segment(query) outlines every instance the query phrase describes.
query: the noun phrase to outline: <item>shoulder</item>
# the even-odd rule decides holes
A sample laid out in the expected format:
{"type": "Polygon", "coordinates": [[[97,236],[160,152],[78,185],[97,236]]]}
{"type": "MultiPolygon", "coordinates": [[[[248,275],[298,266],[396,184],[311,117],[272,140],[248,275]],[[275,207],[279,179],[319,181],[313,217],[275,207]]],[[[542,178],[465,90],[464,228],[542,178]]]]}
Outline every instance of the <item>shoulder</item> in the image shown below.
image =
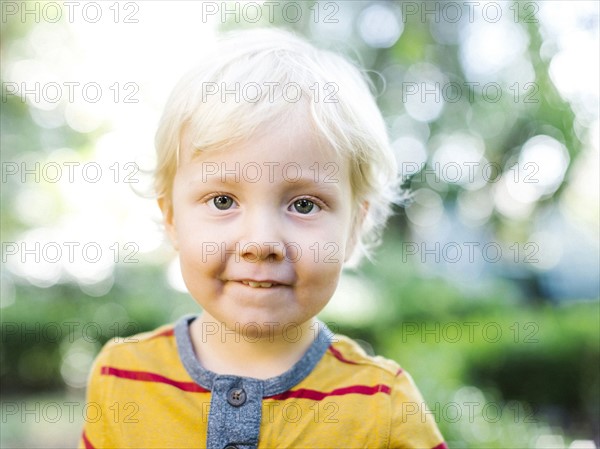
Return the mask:
{"type": "Polygon", "coordinates": [[[323,358],[320,374],[332,380],[336,379],[341,380],[345,383],[350,379],[355,383],[378,386],[378,390],[387,394],[390,400],[394,402],[413,401],[422,401],[422,397],[411,375],[395,361],[378,355],[367,354],[357,341],[343,335],[335,334],[330,345],[323,358]]]}
{"type": "Polygon", "coordinates": [[[118,337],[107,342],[102,349],[102,352],[117,356],[124,354],[149,351],[170,347],[175,344],[174,323],[169,323],[151,331],[140,333],[127,337],[118,337]]]}
{"type": "Polygon", "coordinates": [[[107,374],[106,371],[110,369],[123,369],[145,371],[158,369],[162,371],[169,366],[178,365],[171,362],[178,358],[178,353],[174,330],[174,324],[170,323],[151,331],[141,333],[123,338],[116,338],[107,342],[101,350],[95,361],[95,367],[99,374],[107,374]]]}
{"type": "MultiPolygon", "coordinates": [[[[343,335],[335,335],[333,341],[328,349],[329,368],[335,377],[344,376],[358,380],[369,385],[376,384],[378,393],[387,393],[383,397],[388,399],[386,407],[388,411],[386,415],[389,419],[388,440],[388,447],[424,448],[447,449],[434,417],[429,410],[421,393],[408,372],[401,368],[399,364],[392,360],[379,356],[368,355],[357,342],[343,335]]],[[[369,391],[366,389],[361,389],[362,394],[369,391]]],[[[378,411],[378,416],[382,415],[381,407],[378,411]]]]}
{"type": "Polygon", "coordinates": [[[336,334],[332,337],[332,341],[325,355],[329,358],[330,363],[351,367],[355,370],[366,371],[377,373],[382,376],[393,378],[398,376],[404,372],[398,363],[390,359],[380,356],[367,354],[365,350],[360,346],[358,342],[344,335],[336,334]]]}
{"type": "Polygon", "coordinates": [[[341,388],[357,388],[366,395],[381,393],[390,400],[394,396],[400,379],[406,375],[403,369],[394,361],[381,356],[367,354],[357,341],[343,335],[335,334],[323,356],[313,371],[313,379],[317,379],[320,386],[334,390],[341,388]]]}

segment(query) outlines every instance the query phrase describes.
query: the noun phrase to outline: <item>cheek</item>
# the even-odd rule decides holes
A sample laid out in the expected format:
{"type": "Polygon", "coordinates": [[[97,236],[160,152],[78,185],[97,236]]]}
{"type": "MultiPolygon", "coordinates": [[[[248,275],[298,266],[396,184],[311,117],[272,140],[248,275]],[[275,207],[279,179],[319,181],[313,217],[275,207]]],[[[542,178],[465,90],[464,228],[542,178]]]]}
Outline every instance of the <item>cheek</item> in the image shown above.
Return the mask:
{"type": "Polygon", "coordinates": [[[300,250],[295,252],[301,254],[301,262],[321,266],[317,269],[328,271],[334,266],[343,264],[349,234],[343,223],[330,223],[317,229],[313,229],[308,232],[304,232],[300,231],[295,234],[294,243],[289,245],[289,249],[296,248],[300,250]]]}
{"type": "Polygon", "coordinates": [[[299,279],[306,293],[305,301],[323,302],[327,302],[336,290],[340,277],[343,262],[342,257],[337,250],[337,245],[326,246],[326,250],[323,252],[323,246],[319,246],[319,252],[317,255],[316,244],[313,250],[305,254],[296,262],[296,271],[299,279]]]}
{"type": "Polygon", "coordinates": [[[186,284],[197,283],[202,279],[208,277],[213,278],[218,277],[223,267],[222,256],[222,242],[217,240],[207,232],[206,228],[199,226],[189,226],[187,222],[185,225],[177,227],[178,241],[179,246],[178,250],[181,269],[186,284]]]}
{"type": "Polygon", "coordinates": [[[221,293],[223,285],[221,281],[219,280],[223,272],[223,264],[220,264],[218,256],[210,256],[191,252],[179,251],[179,259],[181,276],[189,293],[199,304],[203,305],[207,299],[221,293]]]}
{"type": "Polygon", "coordinates": [[[181,252],[200,254],[202,249],[217,247],[221,240],[218,227],[203,218],[197,209],[185,205],[179,209],[175,209],[174,220],[174,229],[179,243],[181,252]]]}
{"type": "Polygon", "coordinates": [[[182,274],[184,279],[188,278],[195,283],[194,279],[199,280],[203,278],[218,278],[224,268],[223,256],[218,248],[217,244],[206,242],[195,242],[194,245],[185,246],[185,244],[179,249],[179,257],[182,274]]]}

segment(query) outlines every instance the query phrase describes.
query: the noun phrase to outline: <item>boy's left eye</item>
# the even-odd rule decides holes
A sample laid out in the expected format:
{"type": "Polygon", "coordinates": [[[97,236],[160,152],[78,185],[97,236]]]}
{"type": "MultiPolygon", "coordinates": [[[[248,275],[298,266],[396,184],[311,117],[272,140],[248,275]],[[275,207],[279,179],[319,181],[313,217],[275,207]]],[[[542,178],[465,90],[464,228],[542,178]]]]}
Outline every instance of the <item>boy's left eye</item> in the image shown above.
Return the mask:
{"type": "Polygon", "coordinates": [[[312,201],[303,197],[302,199],[297,200],[291,205],[295,210],[301,214],[309,214],[315,210],[316,207],[316,211],[320,210],[319,206],[312,201]]]}
{"type": "Polygon", "coordinates": [[[227,210],[231,208],[233,206],[234,202],[232,198],[226,195],[220,195],[212,198],[213,203],[217,209],[222,210],[227,210]]]}

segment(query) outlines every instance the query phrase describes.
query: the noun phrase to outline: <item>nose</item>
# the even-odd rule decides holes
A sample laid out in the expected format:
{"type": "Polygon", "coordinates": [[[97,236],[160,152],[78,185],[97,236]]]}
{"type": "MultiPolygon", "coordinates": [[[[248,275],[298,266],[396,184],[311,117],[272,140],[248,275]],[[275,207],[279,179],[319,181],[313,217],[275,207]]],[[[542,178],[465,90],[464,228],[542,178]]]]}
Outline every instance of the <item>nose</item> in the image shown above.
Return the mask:
{"type": "Polygon", "coordinates": [[[239,242],[239,250],[241,258],[248,262],[269,261],[282,261],[286,256],[286,248],[285,241],[283,237],[283,229],[277,214],[259,213],[249,214],[243,224],[243,237],[239,242]]]}

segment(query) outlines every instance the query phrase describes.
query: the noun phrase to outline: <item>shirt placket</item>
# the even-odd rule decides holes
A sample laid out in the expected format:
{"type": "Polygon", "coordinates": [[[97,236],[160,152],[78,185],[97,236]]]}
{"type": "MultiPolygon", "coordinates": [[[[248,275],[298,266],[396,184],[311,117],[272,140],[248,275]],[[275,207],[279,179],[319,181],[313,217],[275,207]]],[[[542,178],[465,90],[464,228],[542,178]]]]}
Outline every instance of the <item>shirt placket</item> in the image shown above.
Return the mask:
{"type": "Polygon", "coordinates": [[[207,443],[207,449],[253,449],[257,448],[261,420],[263,391],[263,383],[256,379],[233,376],[224,376],[218,375],[213,379],[211,402],[208,422],[207,443]]]}

